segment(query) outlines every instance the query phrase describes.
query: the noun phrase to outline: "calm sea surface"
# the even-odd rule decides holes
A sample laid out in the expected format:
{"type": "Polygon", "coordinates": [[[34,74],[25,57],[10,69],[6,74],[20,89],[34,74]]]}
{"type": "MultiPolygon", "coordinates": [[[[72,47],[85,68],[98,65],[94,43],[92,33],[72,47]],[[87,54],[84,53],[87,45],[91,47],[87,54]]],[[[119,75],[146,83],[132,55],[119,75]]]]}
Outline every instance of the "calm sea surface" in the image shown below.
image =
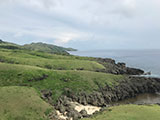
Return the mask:
{"type": "Polygon", "coordinates": [[[80,51],[70,52],[71,54],[81,56],[98,57],[107,58],[111,58],[116,60],[116,62],[124,62],[130,67],[140,68],[146,71],[147,72],[151,71],[152,72],[152,76],[156,77],[160,77],[160,50],[94,50],[92,51],[80,51]]]}

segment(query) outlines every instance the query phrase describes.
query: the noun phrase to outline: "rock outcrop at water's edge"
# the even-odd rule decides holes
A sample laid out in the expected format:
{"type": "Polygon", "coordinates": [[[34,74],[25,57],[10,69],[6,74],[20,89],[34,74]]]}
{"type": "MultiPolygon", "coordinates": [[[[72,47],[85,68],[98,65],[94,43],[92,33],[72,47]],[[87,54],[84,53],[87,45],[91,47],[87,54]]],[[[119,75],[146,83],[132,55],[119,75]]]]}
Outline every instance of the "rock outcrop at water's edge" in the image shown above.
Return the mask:
{"type": "Polygon", "coordinates": [[[158,78],[154,78],[136,77],[128,76],[128,77],[119,83],[120,84],[113,87],[111,87],[107,86],[103,88],[102,89],[100,85],[98,91],[94,91],[93,93],[89,94],[82,92],[77,95],[74,94],[71,90],[67,89],[66,88],[67,95],[62,96],[57,102],[54,106],[59,112],[68,117],[67,119],[71,118],[74,120],[76,120],[83,117],[86,117],[91,116],[83,113],[88,113],[84,110],[79,112],[74,108],[73,101],[85,106],[90,105],[91,105],[95,107],[100,107],[102,108],[107,106],[114,102],[117,102],[125,99],[134,97],[138,95],[138,94],[147,93],[155,93],[160,91],[160,79],[158,78]]]}
{"type": "Polygon", "coordinates": [[[104,65],[106,69],[104,70],[97,70],[97,72],[103,72],[115,74],[120,74],[135,75],[140,75],[144,74],[144,71],[143,70],[134,68],[126,67],[126,64],[124,63],[116,63],[115,60],[107,58],[96,58],[95,60],[99,63],[103,65],[103,67],[104,65]]]}

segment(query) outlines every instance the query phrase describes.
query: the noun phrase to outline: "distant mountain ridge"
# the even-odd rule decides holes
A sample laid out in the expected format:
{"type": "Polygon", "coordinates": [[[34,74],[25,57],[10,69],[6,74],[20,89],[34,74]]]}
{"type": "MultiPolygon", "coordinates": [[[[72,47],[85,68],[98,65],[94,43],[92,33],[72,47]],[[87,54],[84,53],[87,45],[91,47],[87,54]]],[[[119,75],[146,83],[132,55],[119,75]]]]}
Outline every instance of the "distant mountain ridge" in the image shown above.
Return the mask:
{"type": "Polygon", "coordinates": [[[50,44],[42,43],[43,42],[39,42],[37,43],[25,44],[23,47],[26,49],[38,51],[52,53],[58,53],[67,54],[68,52],[66,51],[74,51],[77,49],[67,48],[66,48],[54,45],[50,44]]]}
{"type": "Polygon", "coordinates": [[[37,51],[41,52],[45,52],[55,54],[70,54],[66,51],[76,51],[76,49],[71,48],[67,48],[63,47],[50,44],[40,42],[36,43],[27,44],[20,46],[22,45],[19,45],[12,43],[4,41],[0,39],[0,48],[13,49],[24,49],[37,51]]]}
{"type": "Polygon", "coordinates": [[[4,41],[0,39],[0,48],[9,49],[23,49],[23,47],[19,45],[12,43],[4,41]]]}

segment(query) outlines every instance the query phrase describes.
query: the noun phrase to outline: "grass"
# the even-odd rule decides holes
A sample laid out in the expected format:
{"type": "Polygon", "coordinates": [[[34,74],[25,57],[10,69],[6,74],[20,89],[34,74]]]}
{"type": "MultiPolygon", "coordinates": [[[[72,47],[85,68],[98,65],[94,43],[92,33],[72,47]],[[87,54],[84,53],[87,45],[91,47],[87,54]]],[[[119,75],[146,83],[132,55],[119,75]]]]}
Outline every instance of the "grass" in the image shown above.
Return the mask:
{"type": "Polygon", "coordinates": [[[11,50],[18,49],[37,51],[48,53],[60,54],[64,55],[68,55],[69,53],[66,51],[74,51],[77,49],[70,48],[66,48],[50,44],[42,43],[41,42],[37,43],[26,44],[22,46],[23,45],[20,45],[8,42],[2,41],[0,38],[0,48],[11,49],[11,50]]]}
{"type": "Polygon", "coordinates": [[[1,40],[0,41],[0,48],[3,49],[1,48],[14,50],[17,49],[21,49],[23,48],[19,45],[11,43],[5,42],[1,40]]]}
{"type": "Polygon", "coordinates": [[[90,118],[82,119],[83,120],[160,120],[160,114],[159,116],[160,110],[160,106],[156,105],[144,106],[146,105],[120,105],[122,106],[118,106],[112,107],[105,111],[90,118]]]}
{"type": "Polygon", "coordinates": [[[0,86],[14,86],[12,85],[21,86],[31,86],[35,88],[40,91],[41,90],[47,89],[52,90],[53,94],[53,102],[54,102],[63,94],[65,94],[65,89],[69,89],[75,93],[75,94],[80,92],[82,91],[87,93],[91,93],[94,91],[98,90],[98,85],[101,85],[103,88],[106,84],[107,85],[111,86],[119,83],[119,81],[124,79],[124,76],[119,75],[115,75],[102,73],[87,71],[61,70],[50,70],[32,66],[22,65],[8,64],[4,63],[0,63],[0,86]],[[44,76],[46,74],[47,78],[40,80],[38,80],[44,76]]]}
{"type": "MultiPolygon", "coordinates": [[[[64,94],[72,94],[78,95],[78,93],[83,92],[90,94],[95,91],[99,90],[99,86],[104,87],[107,85],[111,87],[115,85],[118,85],[120,81],[125,79],[125,76],[121,75],[116,75],[103,73],[94,71],[98,70],[111,69],[107,62],[104,66],[95,61],[95,59],[90,57],[81,57],[69,55],[60,55],[47,53],[43,52],[33,51],[23,49],[19,46],[12,44],[1,43],[0,46],[0,119],[5,120],[47,120],[47,116],[50,112],[54,111],[51,106],[40,98],[40,90],[50,90],[52,93],[52,102],[56,103],[57,99],[64,94]],[[67,90],[71,90],[71,93],[68,93],[67,90]],[[103,67],[107,65],[109,67],[103,67]]],[[[85,120],[159,120],[160,118],[159,114],[160,110],[160,107],[156,105],[150,106],[125,105],[123,106],[118,106],[112,107],[105,111],[90,118],[82,119],[85,120]]],[[[48,53],[51,50],[49,48],[48,53]]],[[[47,50],[48,48],[43,48],[47,50]]]]}
{"type": "Polygon", "coordinates": [[[45,113],[49,111],[51,112],[53,108],[47,103],[41,99],[34,88],[24,87],[10,86],[12,87],[0,87],[0,119],[3,120],[47,120],[47,117],[45,113]]]}
{"type": "Polygon", "coordinates": [[[50,44],[43,43],[39,42],[40,43],[33,43],[24,45],[23,48],[31,50],[44,52],[47,53],[45,52],[51,53],[64,54],[68,54],[67,51],[68,50],[75,50],[71,48],[66,48],[54,45],[50,44]]]}
{"type": "Polygon", "coordinates": [[[75,59],[74,60],[72,56],[68,57],[70,56],[54,55],[48,54],[45,56],[44,54],[46,53],[40,54],[38,51],[36,55],[36,52],[24,52],[20,50],[10,51],[12,50],[1,50],[0,53],[0,61],[8,63],[16,64],[20,64],[27,65],[36,66],[49,69],[60,70],[74,70],[79,69],[84,70],[95,71],[101,69],[105,69],[105,67],[104,66],[100,64],[95,61],[85,60],[75,59]]]}

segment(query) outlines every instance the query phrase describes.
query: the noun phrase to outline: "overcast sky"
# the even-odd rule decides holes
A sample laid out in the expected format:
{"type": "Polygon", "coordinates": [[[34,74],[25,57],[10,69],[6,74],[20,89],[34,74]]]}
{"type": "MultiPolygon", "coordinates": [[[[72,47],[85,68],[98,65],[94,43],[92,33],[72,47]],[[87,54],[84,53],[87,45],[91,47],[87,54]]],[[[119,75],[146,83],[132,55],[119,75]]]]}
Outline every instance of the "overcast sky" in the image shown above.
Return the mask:
{"type": "Polygon", "coordinates": [[[0,38],[4,40],[16,43],[23,44],[34,42],[42,42],[80,49],[86,49],[84,50],[93,49],[156,49],[160,48],[160,0],[0,0],[0,38]]]}

